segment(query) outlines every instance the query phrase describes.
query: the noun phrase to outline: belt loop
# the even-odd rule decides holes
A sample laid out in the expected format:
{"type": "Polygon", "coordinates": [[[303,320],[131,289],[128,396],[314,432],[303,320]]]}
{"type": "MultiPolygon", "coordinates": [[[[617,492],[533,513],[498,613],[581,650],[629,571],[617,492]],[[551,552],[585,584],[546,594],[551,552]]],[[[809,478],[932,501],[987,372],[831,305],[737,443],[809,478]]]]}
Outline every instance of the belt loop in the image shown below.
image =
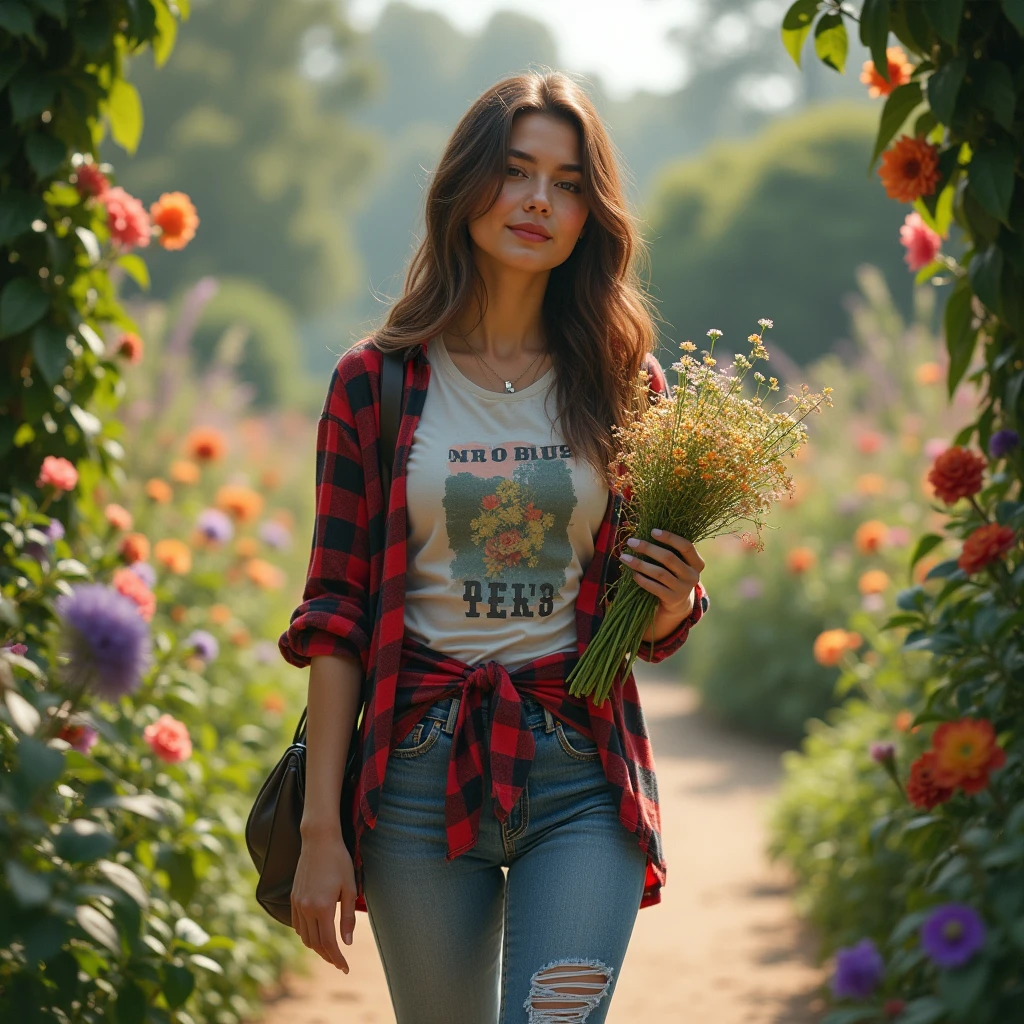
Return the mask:
{"type": "Polygon", "coordinates": [[[443,728],[446,733],[450,735],[454,733],[460,702],[460,697],[453,697],[450,707],[447,719],[443,728]]]}
{"type": "Polygon", "coordinates": [[[553,715],[547,707],[543,707],[545,723],[545,732],[550,733],[554,731],[555,725],[553,715]]]}

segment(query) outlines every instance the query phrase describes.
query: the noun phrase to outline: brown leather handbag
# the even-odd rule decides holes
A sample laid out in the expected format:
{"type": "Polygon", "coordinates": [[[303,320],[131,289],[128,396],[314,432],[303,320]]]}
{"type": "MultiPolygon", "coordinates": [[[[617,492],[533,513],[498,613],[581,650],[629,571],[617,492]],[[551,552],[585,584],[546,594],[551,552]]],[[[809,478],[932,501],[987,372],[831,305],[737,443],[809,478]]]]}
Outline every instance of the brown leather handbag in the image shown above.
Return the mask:
{"type": "MultiPolygon", "coordinates": [[[[256,890],[256,900],[275,919],[291,927],[291,889],[301,849],[300,823],[302,818],[305,786],[307,709],[303,709],[292,742],[260,788],[246,822],[245,837],[249,853],[259,874],[256,890]]],[[[384,354],[382,362],[380,429],[381,475],[386,506],[388,500],[401,411],[404,358],[402,350],[384,354]]],[[[340,811],[351,806],[358,775],[359,729],[357,724],[353,729],[344,776],[340,811]]],[[[354,831],[348,813],[341,813],[343,838],[350,853],[354,853],[354,831]]]]}

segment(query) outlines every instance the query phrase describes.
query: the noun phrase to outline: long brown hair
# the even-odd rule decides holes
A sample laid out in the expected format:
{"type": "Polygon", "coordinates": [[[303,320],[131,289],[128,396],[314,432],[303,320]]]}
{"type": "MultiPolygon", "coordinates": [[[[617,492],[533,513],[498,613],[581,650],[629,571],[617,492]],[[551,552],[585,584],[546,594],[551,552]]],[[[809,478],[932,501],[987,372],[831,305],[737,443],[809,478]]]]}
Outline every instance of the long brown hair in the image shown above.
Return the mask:
{"type": "Polygon", "coordinates": [[[550,272],[542,309],[544,327],[556,373],[558,417],[562,433],[571,448],[604,474],[613,455],[611,424],[622,425],[633,415],[633,381],[656,344],[653,304],[640,282],[638,268],[649,270],[649,252],[625,201],[617,165],[617,152],[588,96],[572,78],[557,71],[524,73],[504,79],[485,91],[462,117],[448,141],[426,195],[425,235],[409,265],[402,294],[370,338],[382,352],[412,346],[448,330],[481,289],[467,221],[494,203],[501,192],[514,118],[520,113],[538,112],[569,121],[579,132],[584,194],[590,199],[587,228],[568,258],[550,272]]]}

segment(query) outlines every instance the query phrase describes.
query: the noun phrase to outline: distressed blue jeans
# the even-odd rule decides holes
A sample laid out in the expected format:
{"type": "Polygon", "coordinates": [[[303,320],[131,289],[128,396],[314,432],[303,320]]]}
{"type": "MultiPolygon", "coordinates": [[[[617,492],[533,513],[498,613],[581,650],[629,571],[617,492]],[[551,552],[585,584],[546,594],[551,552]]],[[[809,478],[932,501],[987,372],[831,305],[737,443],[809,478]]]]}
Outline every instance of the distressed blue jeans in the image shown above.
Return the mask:
{"type": "Polygon", "coordinates": [[[477,845],[451,861],[446,861],[445,808],[446,776],[459,697],[439,700],[390,755],[376,825],[363,834],[364,892],[371,926],[388,983],[397,1024],[604,1024],[642,896],[647,856],[620,822],[595,744],[528,697],[523,697],[537,749],[527,784],[503,826],[494,817],[487,776],[477,845]]]}

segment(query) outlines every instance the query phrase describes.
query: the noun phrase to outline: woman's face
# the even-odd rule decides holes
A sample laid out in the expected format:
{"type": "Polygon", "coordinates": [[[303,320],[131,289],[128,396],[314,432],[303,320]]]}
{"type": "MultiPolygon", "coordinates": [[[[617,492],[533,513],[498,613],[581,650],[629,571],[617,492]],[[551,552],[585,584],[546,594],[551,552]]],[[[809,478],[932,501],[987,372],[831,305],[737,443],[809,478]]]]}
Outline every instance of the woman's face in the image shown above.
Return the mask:
{"type": "Polygon", "coordinates": [[[514,119],[501,193],[491,208],[468,223],[470,235],[477,248],[503,265],[521,270],[543,272],[559,265],[568,258],[588,216],[589,202],[583,191],[583,177],[581,163],[577,129],[567,121],[536,112],[521,114],[514,119]],[[533,226],[540,234],[515,229],[517,225],[533,226]]]}

